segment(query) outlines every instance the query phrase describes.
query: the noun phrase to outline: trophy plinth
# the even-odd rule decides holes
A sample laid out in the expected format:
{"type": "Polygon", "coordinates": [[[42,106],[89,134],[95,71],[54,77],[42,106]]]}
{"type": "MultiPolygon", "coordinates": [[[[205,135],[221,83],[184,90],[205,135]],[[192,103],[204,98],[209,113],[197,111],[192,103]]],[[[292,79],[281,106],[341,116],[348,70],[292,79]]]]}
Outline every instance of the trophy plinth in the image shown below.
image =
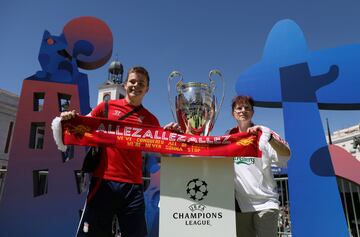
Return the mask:
{"type": "MultiPolygon", "coordinates": [[[[229,158],[209,157],[189,156],[162,156],[161,160],[160,191],[160,224],[159,237],[180,237],[184,236],[191,237],[205,236],[210,237],[224,236],[231,237],[236,237],[234,205],[234,192],[233,159],[229,158]]],[[[184,83],[181,73],[176,71],[172,72],[168,79],[168,90],[171,109],[174,118],[186,133],[190,134],[207,136],[213,127],[221,107],[224,96],[224,80],[219,70],[212,70],[209,74],[210,83],[192,82],[184,83]],[[219,90],[215,83],[214,76],[220,77],[222,84],[222,96],[219,104],[216,94],[219,90]]]]}

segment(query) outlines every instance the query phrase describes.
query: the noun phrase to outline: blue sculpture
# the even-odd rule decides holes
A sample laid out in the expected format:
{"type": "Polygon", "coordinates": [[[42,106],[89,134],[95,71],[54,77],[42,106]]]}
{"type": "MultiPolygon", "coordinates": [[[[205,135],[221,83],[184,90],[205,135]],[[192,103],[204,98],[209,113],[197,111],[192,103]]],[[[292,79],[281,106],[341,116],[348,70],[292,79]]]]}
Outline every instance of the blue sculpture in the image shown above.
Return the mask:
{"type": "Polygon", "coordinates": [[[80,113],[85,114],[89,113],[91,109],[89,105],[89,92],[88,79],[86,74],[79,72],[77,64],[76,57],[81,54],[90,55],[93,51],[93,47],[91,43],[83,40],[77,42],[73,50],[73,54],[69,55],[66,50],[68,45],[64,35],[56,36],[52,35],[47,31],[45,30],[41,43],[38,59],[40,63],[42,70],[37,72],[36,74],[26,79],[27,80],[37,80],[70,84],[74,84],[78,85],[78,89],[80,100],[80,113]]]}
{"type": "Polygon", "coordinates": [[[294,236],[348,236],[347,227],[335,176],[328,147],[320,118],[319,109],[348,110],[360,109],[360,95],[358,91],[360,81],[356,78],[360,76],[360,68],[356,65],[360,60],[360,45],[351,45],[311,52],[308,48],[301,29],[292,20],[282,20],[275,25],[269,34],[264,51],[263,59],[241,75],[236,84],[236,90],[238,94],[248,94],[254,96],[256,106],[269,107],[283,107],[283,112],[286,138],[292,149],[292,156],[289,162],[288,170],[292,224],[292,232],[294,236]]]}

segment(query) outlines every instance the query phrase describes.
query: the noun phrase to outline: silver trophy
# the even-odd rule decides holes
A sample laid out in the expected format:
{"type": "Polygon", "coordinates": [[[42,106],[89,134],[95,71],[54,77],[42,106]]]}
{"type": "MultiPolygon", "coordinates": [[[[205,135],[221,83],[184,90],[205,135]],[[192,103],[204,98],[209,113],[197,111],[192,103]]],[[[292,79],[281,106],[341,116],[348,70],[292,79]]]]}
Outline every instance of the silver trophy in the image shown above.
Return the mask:
{"type": "Polygon", "coordinates": [[[190,134],[208,136],[213,127],[218,115],[224,99],[224,80],[220,70],[211,70],[209,73],[209,77],[210,83],[191,82],[185,83],[183,81],[183,77],[181,73],[177,71],[173,71],[168,78],[168,96],[172,113],[174,118],[184,131],[186,133],[190,134]],[[220,79],[222,89],[216,86],[215,78],[220,79]],[[220,104],[218,101],[216,95],[220,90],[222,94],[220,104]]]}

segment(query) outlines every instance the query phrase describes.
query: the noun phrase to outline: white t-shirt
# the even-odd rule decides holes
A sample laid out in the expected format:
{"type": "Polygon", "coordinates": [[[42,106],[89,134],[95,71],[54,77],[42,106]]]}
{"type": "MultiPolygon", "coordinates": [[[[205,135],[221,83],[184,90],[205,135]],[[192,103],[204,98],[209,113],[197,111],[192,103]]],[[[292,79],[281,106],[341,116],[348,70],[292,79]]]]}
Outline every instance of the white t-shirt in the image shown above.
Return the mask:
{"type": "Polygon", "coordinates": [[[276,134],[268,128],[261,125],[262,129],[262,134],[259,141],[259,147],[262,152],[262,158],[246,157],[234,157],[235,181],[235,195],[242,212],[249,212],[258,211],[266,209],[279,209],[279,205],[277,188],[271,168],[271,164],[275,164],[283,166],[290,157],[285,157],[279,156],[269,143],[268,140],[271,133],[276,134]]]}

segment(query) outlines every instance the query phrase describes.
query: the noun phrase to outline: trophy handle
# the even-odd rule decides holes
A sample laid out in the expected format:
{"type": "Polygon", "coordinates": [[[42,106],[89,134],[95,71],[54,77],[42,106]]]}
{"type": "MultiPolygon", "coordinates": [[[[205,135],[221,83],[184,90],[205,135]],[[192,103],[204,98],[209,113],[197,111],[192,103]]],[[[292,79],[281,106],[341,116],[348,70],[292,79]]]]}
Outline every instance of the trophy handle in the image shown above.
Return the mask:
{"type": "Polygon", "coordinates": [[[177,121],[175,105],[175,98],[178,96],[174,96],[174,87],[171,83],[177,78],[178,80],[175,87],[176,89],[176,93],[178,94],[178,87],[182,85],[180,84],[183,84],[183,78],[182,74],[178,71],[174,71],[172,72],[171,72],[168,78],[168,97],[172,114],[175,122],[176,121],[177,121]]]}
{"type": "Polygon", "coordinates": [[[209,72],[210,87],[212,91],[212,95],[213,94],[216,88],[216,84],[214,79],[213,78],[214,76],[218,76],[221,80],[222,90],[222,94],[220,104],[217,104],[215,108],[216,108],[215,112],[214,125],[216,121],[219,114],[219,112],[223,104],[225,93],[225,84],[224,79],[222,74],[219,70],[215,69],[214,69],[209,72]]]}

